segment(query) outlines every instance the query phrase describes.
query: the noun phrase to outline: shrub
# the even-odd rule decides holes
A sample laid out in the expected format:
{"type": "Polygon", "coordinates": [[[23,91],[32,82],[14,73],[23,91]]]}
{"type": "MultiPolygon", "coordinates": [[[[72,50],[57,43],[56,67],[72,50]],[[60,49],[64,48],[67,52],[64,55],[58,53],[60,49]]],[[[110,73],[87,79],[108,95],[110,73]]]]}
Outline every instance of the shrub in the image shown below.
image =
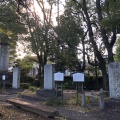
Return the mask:
{"type": "Polygon", "coordinates": [[[1,90],[3,85],[1,84],[0,84],[0,88],[1,90]]]}
{"type": "Polygon", "coordinates": [[[78,102],[77,97],[74,97],[72,98],[68,100],[67,99],[67,104],[70,105],[77,105],[78,102]]]}
{"type": "Polygon", "coordinates": [[[40,81],[36,79],[35,79],[32,84],[32,86],[40,87],[40,81]]]}
{"type": "Polygon", "coordinates": [[[29,89],[30,90],[34,92],[34,90],[35,92],[37,88],[34,86],[30,86],[29,89]]]}
{"type": "Polygon", "coordinates": [[[26,83],[30,83],[31,84],[35,79],[35,77],[33,76],[22,76],[21,78],[21,82],[26,83]]]}
{"type": "MultiPolygon", "coordinates": [[[[12,86],[12,84],[10,83],[5,83],[5,89],[11,88],[12,86]]],[[[0,84],[0,89],[3,89],[3,84],[0,84]]]]}
{"type": "Polygon", "coordinates": [[[70,83],[66,82],[65,81],[64,86],[66,89],[69,88],[69,84],[70,83]]]}
{"type": "Polygon", "coordinates": [[[66,104],[65,103],[65,101],[61,99],[54,97],[49,99],[44,103],[51,106],[58,106],[66,104]]]}
{"type": "Polygon", "coordinates": [[[5,88],[11,88],[12,86],[12,84],[11,83],[7,83],[6,85],[5,83],[5,88]]]}
{"type": "Polygon", "coordinates": [[[29,83],[21,83],[20,86],[22,89],[29,89],[30,85],[29,83]]]}

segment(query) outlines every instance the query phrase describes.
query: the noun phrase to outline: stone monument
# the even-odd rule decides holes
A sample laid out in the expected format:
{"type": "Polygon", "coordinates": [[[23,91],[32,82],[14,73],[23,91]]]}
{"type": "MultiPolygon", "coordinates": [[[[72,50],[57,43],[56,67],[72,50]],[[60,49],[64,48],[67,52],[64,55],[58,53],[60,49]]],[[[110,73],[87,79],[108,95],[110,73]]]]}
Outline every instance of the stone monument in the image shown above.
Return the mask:
{"type": "Polygon", "coordinates": [[[9,46],[5,44],[0,44],[0,71],[8,71],[9,57],[9,53],[8,51],[9,47],[8,49],[9,46]]]}
{"type": "Polygon", "coordinates": [[[18,67],[14,67],[13,70],[13,79],[12,88],[18,89],[19,87],[20,89],[20,68],[18,67]]]}
{"type": "Polygon", "coordinates": [[[54,74],[55,70],[55,66],[52,64],[46,64],[44,67],[44,89],[47,90],[53,90],[55,87],[54,74]]]}
{"type": "Polygon", "coordinates": [[[9,59],[9,40],[8,36],[3,33],[0,33],[0,71],[4,72],[8,71],[9,59]]]}
{"type": "Polygon", "coordinates": [[[108,66],[109,81],[109,88],[110,94],[110,98],[120,99],[120,62],[112,62],[114,63],[110,63],[108,66]]]}

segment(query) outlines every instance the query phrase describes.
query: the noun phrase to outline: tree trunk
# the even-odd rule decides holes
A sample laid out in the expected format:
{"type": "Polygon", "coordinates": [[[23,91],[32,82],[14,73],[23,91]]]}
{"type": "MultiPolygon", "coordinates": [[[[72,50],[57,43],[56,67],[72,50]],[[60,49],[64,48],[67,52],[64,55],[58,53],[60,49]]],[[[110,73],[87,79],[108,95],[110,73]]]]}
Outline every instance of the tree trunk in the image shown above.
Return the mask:
{"type": "Polygon", "coordinates": [[[112,47],[109,47],[108,52],[108,63],[110,63],[114,61],[114,56],[112,51],[112,47]]]}
{"type": "MultiPolygon", "coordinates": [[[[86,17],[87,23],[86,21],[89,33],[90,43],[91,41],[92,46],[94,49],[95,56],[96,56],[99,62],[99,67],[102,72],[103,79],[104,89],[107,90],[108,90],[108,77],[106,68],[106,64],[104,59],[100,52],[99,51],[96,43],[94,37],[94,33],[93,32],[91,23],[90,18],[88,14],[87,8],[86,5],[86,0],[83,0],[83,8],[82,8],[86,17]]],[[[99,22],[102,18],[100,8],[99,4],[100,5],[99,1],[100,2],[99,0],[96,0],[96,5],[98,9],[96,10],[98,10],[97,13],[98,11],[99,22]]],[[[101,32],[103,36],[104,41],[103,39],[104,42],[105,40],[104,44],[105,42],[105,47],[106,45],[107,47],[108,43],[106,36],[106,32],[102,29],[101,28],[101,32]]]]}
{"type": "Polygon", "coordinates": [[[40,86],[42,82],[42,74],[43,76],[42,69],[42,63],[43,63],[42,59],[42,55],[37,54],[37,59],[38,57],[39,62],[38,75],[38,79],[40,82],[40,86]]]}
{"type": "Polygon", "coordinates": [[[108,75],[107,73],[105,61],[101,61],[99,64],[99,67],[102,73],[103,81],[103,86],[104,90],[108,91],[109,89],[108,75]]]}

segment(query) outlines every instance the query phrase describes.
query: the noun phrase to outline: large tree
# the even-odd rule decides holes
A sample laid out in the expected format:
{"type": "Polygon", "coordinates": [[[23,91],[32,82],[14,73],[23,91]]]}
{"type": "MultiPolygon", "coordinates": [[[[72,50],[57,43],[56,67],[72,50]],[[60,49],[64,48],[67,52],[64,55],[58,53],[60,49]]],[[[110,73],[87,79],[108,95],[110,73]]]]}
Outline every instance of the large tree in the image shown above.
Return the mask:
{"type": "MultiPolygon", "coordinates": [[[[83,29],[80,27],[78,27],[80,22],[81,22],[79,18],[73,18],[75,17],[71,12],[69,9],[65,8],[65,9],[64,13],[60,16],[59,23],[59,24],[55,29],[56,34],[57,32],[57,38],[59,42],[59,46],[56,51],[55,58],[56,60],[57,58],[56,65],[59,70],[64,70],[67,68],[65,67],[72,69],[70,70],[75,70],[83,72],[85,68],[85,53],[83,52],[81,53],[83,54],[78,54],[78,48],[81,43],[82,45],[82,40],[84,40],[84,36],[83,29]],[[80,55],[83,60],[82,61],[78,59],[80,55]],[[83,61],[83,67],[82,65],[81,67],[81,62],[83,61]]],[[[84,51],[85,44],[84,43],[81,47],[81,51],[83,51],[84,51]]]]}
{"type": "Polygon", "coordinates": [[[23,21],[24,21],[28,29],[28,36],[25,37],[28,39],[26,39],[29,44],[29,47],[32,51],[37,57],[39,62],[39,72],[38,76],[40,81],[42,78],[44,66],[48,61],[48,58],[51,53],[52,48],[53,46],[54,40],[51,34],[53,31],[51,25],[52,27],[52,18],[51,20],[52,14],[52,8],[54,3],[48,2],[48,8],[46,8],[44,0],[36,0],[38,4],[40,12],[39,13],[35,13],[37,12],[35,7],[34,5],[34,1],[30,0],[32,1],[29,1],[29,5],[27,2],[28,7],[27,5],[26,9],[26,13],[24,13],[24,17],[23,21]],[[52,43],[51,41],[52,39],[52,43]]]}
{"type": "Polygon", "coordinates": [[[18,37],[21,33],[22,34],[26,32],[26,29],[23,23],[21,23],[20,19],[20,15],[16,12],[17,4],[15,1],[9,0],[10,1],[6,0],[4,2],[3,0],[0,4],[0,43],[6,43],[10,45],[10,55],[14,56],[9,58],[11,59],[9,60],[13,60],[15,56],[16,42],[17,40],[18,42],[18,37]],[[10,39],[5,39],[8,38],[10,39]]]}
{"type": "Polygon", "coordinates": [[[118,0],[97,0],[93,1],[83,0],[77,1],[79,0],[70,0],[69,3],[69,4],[73,5],[69,7],[72,9],[73,14],[75,14],[80,17],[83,21],[84,29],[87,29],[88,31],[88,42],[90,46],[91,46],[96,57],[98,61],[98,65],[101,71],[103,76],[104,86],[105,90],[109,89],[108,88],[108,78],[106,64],[104,59],[104,55],[102,49],[101,51],[101,46],[106,50],[108,57],[108,63],[112,62],[114,61],[113,52],[113,47],[116,41],[116,36],[118,32],[119,24],[120,23],[119,20],[120,1],[118,0]]]}
{"type": "Polygon", "coordinates": [[[33,67],[33,63],[35,62],[38,63],[38,61],[36,57],[37,56],[27,56],[29,55],[26,56],[22,59],[17,59],[17,64],[15,64],[21,68],[21,71],[22,77],[27,76],[30,71],[33,67]]]}

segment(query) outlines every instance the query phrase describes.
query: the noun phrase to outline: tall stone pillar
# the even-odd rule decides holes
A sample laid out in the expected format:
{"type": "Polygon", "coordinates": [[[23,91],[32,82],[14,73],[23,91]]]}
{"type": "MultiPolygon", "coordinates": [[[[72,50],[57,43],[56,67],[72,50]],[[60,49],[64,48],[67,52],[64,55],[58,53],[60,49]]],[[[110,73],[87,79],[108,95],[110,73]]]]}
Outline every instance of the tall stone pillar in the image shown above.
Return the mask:
{"type": "Polygon", "coordinates": [[[9,59],[9,45],[4,43],[0,43],[0,71],[4,71],[2,72],[7,71],[8,71],[9,59]]]}
{"type": "Polygon", "coordinates": [[[20,89],[20,68],[18,67],[14,67],[13,70],[13,79],[12,88],[18,89],[19,87],[20,89]]]}
{"type": "Polygon", "coordinates": [[[54,74],[55,70],[55,66],[51,64],[46,64],[44,67],[44,89],[47,90],[53,90],[55,87],[54,74]]]}
{"type": "Polygon", "coordinates": [[[110,94],[110,98],[113,98],[120,99],[120,62],[112,62],[114,63],[110,63],[108,66],[109,81],[109,88],[110,94]]]}

